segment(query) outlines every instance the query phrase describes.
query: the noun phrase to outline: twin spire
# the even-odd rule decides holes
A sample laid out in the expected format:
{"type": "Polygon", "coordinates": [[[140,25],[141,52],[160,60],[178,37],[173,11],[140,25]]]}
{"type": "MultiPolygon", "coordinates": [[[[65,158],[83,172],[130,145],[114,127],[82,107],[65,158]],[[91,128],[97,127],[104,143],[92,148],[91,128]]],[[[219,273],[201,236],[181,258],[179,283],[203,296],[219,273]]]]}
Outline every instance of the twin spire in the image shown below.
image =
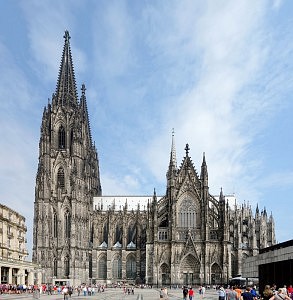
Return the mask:
{"type": "Polygon", "coordinates": [[[80,102],[78,101],[78,97],[74,70],[72,57],[70,45],[70,36],[68,31],[66,29],[64,36],[64,44],[57,83],[55,94],[53,95],[53,99],[54,103],[58,106],[66,107],[66,109],[71,108],[75,110],[80,112],[82,117],[87,125],[87,132],[88,130],[90,144],[92,145],[92,140],[87,104],[86,97],[85,95],[86,89],[84,84],[82,84],[81,91],[81,95],[80,102]]]}
{"type": "Polygon", "coordinates": [[[55,95],[57,98],[57,102],[63,106],[67,105],[72,106],[77,106],[78,101],[76,85],[74,70],[72,59],[70,44],[70,36],[68,31],[66,29],[64,36],[65,41],[63,51],[59,72],[55,95]]]}

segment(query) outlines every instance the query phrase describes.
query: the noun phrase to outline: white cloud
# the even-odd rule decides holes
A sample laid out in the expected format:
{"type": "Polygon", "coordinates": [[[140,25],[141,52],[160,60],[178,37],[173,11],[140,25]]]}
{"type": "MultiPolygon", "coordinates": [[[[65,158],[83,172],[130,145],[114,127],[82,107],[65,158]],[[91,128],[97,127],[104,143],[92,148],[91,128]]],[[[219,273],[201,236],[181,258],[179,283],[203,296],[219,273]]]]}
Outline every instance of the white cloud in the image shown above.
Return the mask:
{"type": "MultiPolygon", "coordinates": [[[[163,175],[167,168],[166,157],[170,148],[166,151],[166,142],[169,146],[171,142],[170,133],[166,140],[166,128],[175,127],[177,148],[183,149],[187,141],[191,148],[191,155],[198,171],[201,163],[202,152],[206,152],[213,193],[217,193],[221,186],[228,192],[234,192],[254,198],[259,195],[255,186],[248,188],[252,181],[252,176],[246,176],[250,171],[256,162],[247,163],[248,155],[247,150],[249,145],[258,131],[256,127],[244,126],[251,122],[256,123],[259,117],[266,113],[264,109],[267,99],[258,94],[249,99],[250,95],[245,93],[245,88],[254,82],[266,62],[267,57],[264,33],[264,18],[267,8],[263,2],[259,2],[253,6],[245,1],[236,2],[224,2],[213,5],[209,4],[198,7],[191,5],[193,7],[176,7],[176,13],[171,14],[169,6],[168,11],[172,18],[172,29],[167,36],[158,34],[150,42],[154,45],[159,47],[164,59],[172,58],[176,65],[175,54],[180,61],[180,53],[189,53],[193,58],[191,78],[186,77],[183,73],[171,79],[177,83],[177,100],[164,106],[163,126],[151,142],[146,159],[146,164],[152,165],[152,170],[160,180],[166,180],[163,175]],[[194,13],[193,22],[184,21],[186,11],[194,13]],[[190,81],[190,87],[186,89],[180,89],[180,81],[190,81]],[[196,60],[199,52],[204,61],[197,65],[196,60]],[[188,43],[181,43],[184,39],[188,43]]],[[[178,156],[179,162],[182,156],[178,156]]]]}
{"type": "MultiPolygon", "coordinates": [[[[43,80],[56,81],[59,69],[63,43],[62,37],[66,29],[69,30],[70,34],[76,31],[76,22],[73,11],[81,5],[81,1],[76,1],[70,5],[68,5],[67,1],[41,1],[32,0],[28,6],[27,3],[22,5],[26,18],[28,29],[28,37],[30,41],[30,45],[33,59],[30,63],[32,68],[37,75],[43,80]]],[[[76,44],[71,42],[72,53],[74,53],[73,58],[76,66],[78,66],[78,73],[82,73],[86,68],[87,64],[86,60],[86,56],[76,44]]]]}
{"type": "Polygon", "coordinates": [[[123,75],[125,72],[129,72],[135,61],[135,57],[132,49],[134,24],[132,24],[132,19],[130,14],[128,14],[126,3],[125,1],[113,1],[104,3],[102,11],[100,6],[96,6],[94,11],[93,22],[94,56],[95,65],[97,70],[99,70],[99,74],[95,74],[101,76],[114,77],[123,75]]]}

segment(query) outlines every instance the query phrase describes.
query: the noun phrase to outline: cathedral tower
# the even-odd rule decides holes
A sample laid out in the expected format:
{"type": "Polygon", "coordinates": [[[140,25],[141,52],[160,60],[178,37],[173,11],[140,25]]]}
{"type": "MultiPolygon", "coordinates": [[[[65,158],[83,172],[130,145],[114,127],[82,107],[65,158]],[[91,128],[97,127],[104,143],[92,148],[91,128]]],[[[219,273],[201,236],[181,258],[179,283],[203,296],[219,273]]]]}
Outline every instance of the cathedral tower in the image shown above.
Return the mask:
{"type": "Polygon", "coordinates": [[[81,98],[78,99],[70,45],[70,37],[67,30],[64,36],[65,40],[59,73],[56,90],[43,113],[39,146],[39,160],[36,180],[34,210],[33,255],[33,261],[41,266],[44,271],[42,281],[43,283],[57,281],[70,281],[71,285],[81,282],[85,282],[92,277],[92,258],[91,258],[93,238],[92,220],[93,214],[93,197],[101,195],[101,188],[99,170],[99,163],[96,148],[92,141],[85,91],[85,85],[81,89],[81,98]]]}

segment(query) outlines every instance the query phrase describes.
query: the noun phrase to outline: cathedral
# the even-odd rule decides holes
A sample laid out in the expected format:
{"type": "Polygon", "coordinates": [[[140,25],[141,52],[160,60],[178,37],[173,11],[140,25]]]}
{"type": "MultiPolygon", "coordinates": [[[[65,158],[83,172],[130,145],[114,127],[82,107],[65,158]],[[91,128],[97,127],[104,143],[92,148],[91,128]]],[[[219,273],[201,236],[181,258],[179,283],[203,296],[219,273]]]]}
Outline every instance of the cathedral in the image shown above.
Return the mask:
{"type": "Polygon", "coordinates": [[[143,283],[156,286],[166,285],[225,284],[230,278],[242,272],[243,261],[249,256],[257,255],[260,249],[275,244],[275,232],[273,216],[258,208],[253,212],[249,204],[237,204],[234,195],[224,195],[222,188],[218,197],[209,193],[208,171],[205,154],[198,174],[189,153],[189,144],[185,145],[185,154],[179,167],[177,163],[174,133],[172,136],[169,166],[166,166],[166,194],[161,196],[157,195],[155,190],[146,196],[102,196],[98,154],[92,138],[86,99],[86,87],[82,85],[80,98],[78,98],[68,30],[64,36],[64,45],[56,89],[43,112],[39,146],[39,159],[36,180],[34,209],[33,262],[42,267],[42,283],[70,284],[75,286],[82,283],[105,283],[109,284],[124,283],[143,283]]]}

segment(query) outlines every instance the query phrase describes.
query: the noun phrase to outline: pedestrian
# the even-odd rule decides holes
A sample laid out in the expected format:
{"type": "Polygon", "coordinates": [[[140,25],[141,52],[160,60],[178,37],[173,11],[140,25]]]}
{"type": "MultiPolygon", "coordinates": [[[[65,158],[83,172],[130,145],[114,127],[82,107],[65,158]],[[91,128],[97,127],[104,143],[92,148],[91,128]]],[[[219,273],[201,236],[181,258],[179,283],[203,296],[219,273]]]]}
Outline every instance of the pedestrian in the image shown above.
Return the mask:
{"type": "Polygon", "coordinates": [[[244,291],[241,295],[243,300],[255,300],[255,298],[251,292],[250,293],[251,289],[250,287],[246,287],[245,293],[244,291]]]}
{"type": "Polygon", "coordinates": [[[227,295],[227,299],[230,300],[237,300],[238,298],[237,291],[236,293],[235,288],[233,285],[232,287],[228,293],[227,295]]]}
{"type": "Polygon", "coordinates": [[[281,288],[279,288],[276,294],[275,294],[268,300],[291,300],[291,298],[287,297],[289,296],[283,294],[283,289],[281,288]]]}
{"type": "Polygon", "coordinates": [[[194,292],[191,286],[188,293],[189,297],[189,300],[193,300],[194,296],[194,292]]]}
{"type": "Polygon", "coordinates": [[[269,300],[274,294],[270,286],[271,285],[266,285],[264,291],[262,293],[262,299],[265,300],[269,300]]]}
{"type": "Polygon", "coordinates": [[[224,288],[221,286],[218,291],[219,300],[225,300],[225,293],[226,295],[224,288]]]}
{"type": "Polygon", "coordinates": [[[288,293],[289,297],[291,297],[292,300],[293,298],[293,289],[292,285],[289,285],[288,289],[288,293]]]}
{"type": "Polygon", "coordinates": [[[186,286],[184,286],[183,289],[183,300],[187,300],[188,292],[188,290],[186,286]]]}
{"type": "Polygon", "coordinates": [[[68,298],[68,290],[67,286],[65,286],[62,291],[64,298],[64,300],[67,300],[68,298]]]}

